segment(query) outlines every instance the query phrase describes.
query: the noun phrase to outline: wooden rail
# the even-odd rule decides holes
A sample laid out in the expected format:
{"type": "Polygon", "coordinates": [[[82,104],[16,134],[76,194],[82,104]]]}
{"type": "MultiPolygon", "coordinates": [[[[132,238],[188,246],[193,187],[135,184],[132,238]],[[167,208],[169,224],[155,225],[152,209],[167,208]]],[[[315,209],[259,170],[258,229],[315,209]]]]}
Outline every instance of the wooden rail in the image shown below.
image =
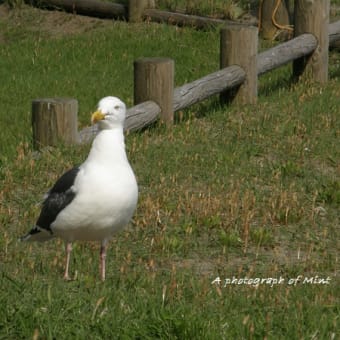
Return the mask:
{"type": "Polygon", "coordinates": [[[126,19],[128,16],[128,10],[126,6],[120,4],[97,0],[36,0],[28,0],[27,2],[41,8],[53,9],[57,9],[76,14],[80,14],[102,18],[119,18],[126,19]]]}
{"type": "MultiPolygon", "coordinates": [[[[129,6],[98,0],[34,0],[33,4],[38,7],[42,8],[61,9],[68,12],[103,18],[119,18],[133,22],[144,20],[148,20],[156,22],[164,22],[180,26],[186,26],[195,27],[199,29],[208,29],[215,25],[236,24],[234,21],[217,19],[193,15],[188,15],[183,13],[163,11],[154,8],[154,2],[149,0],[129,0],[129,6]]],[[[33,0],[26,0],[31,4],[33,0]]]]}
{"type": "MultiPolygon", "coordinates": [[[[287,42],[278,45],[259,54],[246,48],[235,48],[243,55],[237,56],[223,56],[223,44],[227,45],[229,49],[241,44],[247,46],[252,37],[247,32],[255,28],[238,27],[233,26],[221,30],[221,69],[194,81],[172,89],[173,79],[173,63],[171,59],[153,59],[135,61],[135,106],[127,110],[127,117],[124,129],[131,131],[142,129],[160,118],[166,122],[171,122],[173,118],[173,112],[184,109],[213,95],[233,91],[232,100],[242,91],[252,94],[247,97],[241,95],[241,103],[251,103],[256,101],[257,89],[256,82],[250,81],[249,74],[253,74],[252,78],[262,75],[274,69],[293,61],[300,61],[298,72],[300,77],[312,73],[309,68],[310,63],[316,63],[320,69],[315,72],[319,75],[313,79],[321,82],[327,80],[328,65],[320,65],[318,61],[322,51],[324,57],[328,52],[328,40],[330,45],[334,43],[340,39],[340,21],[328,25],[328,16],[323,15],[324,20],[319,20],[316,26],[305,30],[300,26],[300,32],[308,32],[312,33],[303,33],[287,42]],[[254,66],[248,67],[245,60],[254,60],[252,56],[255,53],[255,72],[250,71],[254,66]],[[328,39],[319,40],[318,35],[325,31],[328,39]],[[157,82],[168,85],[160,91],[157,82]],[[155,76],[145,74],[151,70],[155,73],[155,76]],[[143,84],[144,78],[148,78],[147,84],[143,84]],[[245,31],[249,38],[244,38],[245,31]],[[235,65],[236,61],[240,61],[239,65],[235,65]],[[226,65],[222,60],[227,60],[226,65]],[[152,67],[148,66],[151,62],[152,67]]],[[[79,132],[79,142],[89,142],[96,132],[96,127],[89,127],[79,132]]],[[[320,3],[324,4],[323,10],[327,9],[327,4],[323,2],[312,2],[305,0],[295,0],[301,4],[301,10],[312,4],[320,7],[320,3]]],[[[81,0],[73,2],[93,2],[98,0],[81,0]]],[[[314,13],[320,13],[321,8],[313,8],[314,13]]],[[[313,20],[307,20],[309,27],[313,20]]],[[[64,2],[61,0],[53,0],[53,2],[64,2]]],[[[299,17],[299,13],[295,13],[295,17],[299,17]]],[[[140,10],[145,11],[142,6],[140,10]]]]}

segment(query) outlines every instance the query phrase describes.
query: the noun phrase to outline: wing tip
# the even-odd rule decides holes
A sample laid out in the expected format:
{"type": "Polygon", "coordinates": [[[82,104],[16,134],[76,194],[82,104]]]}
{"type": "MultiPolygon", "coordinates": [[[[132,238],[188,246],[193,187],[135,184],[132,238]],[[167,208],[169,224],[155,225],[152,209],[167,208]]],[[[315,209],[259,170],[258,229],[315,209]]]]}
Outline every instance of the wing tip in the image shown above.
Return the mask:
{"type": "Polygon", "coordinates": [[[54,237],[51,231],[50,233],[48,232],[43,230],[37,226],[35,226],[26,234],[18,238],[20,239],[17,239],[21,242],[34,241],[47,241],[53,238],[54,237]]]}
{"type": "Polygon", "coordinates": [[[20,242],[24,242],[28,241],[31,237],[31,234],[29,233],[25,235],[19,237],[18,240],[20,242]]]}

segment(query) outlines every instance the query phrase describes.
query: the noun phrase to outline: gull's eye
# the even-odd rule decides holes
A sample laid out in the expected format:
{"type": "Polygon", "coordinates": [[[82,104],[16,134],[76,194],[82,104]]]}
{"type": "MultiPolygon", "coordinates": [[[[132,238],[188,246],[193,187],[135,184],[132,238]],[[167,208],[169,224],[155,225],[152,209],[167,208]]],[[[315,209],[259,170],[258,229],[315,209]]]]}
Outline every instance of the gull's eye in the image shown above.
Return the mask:
{"type": "Polygon", "coordinates": [[[120,108],[119,105],[117,105],[113,108],[116,110],[118,110],[120,108]]]}

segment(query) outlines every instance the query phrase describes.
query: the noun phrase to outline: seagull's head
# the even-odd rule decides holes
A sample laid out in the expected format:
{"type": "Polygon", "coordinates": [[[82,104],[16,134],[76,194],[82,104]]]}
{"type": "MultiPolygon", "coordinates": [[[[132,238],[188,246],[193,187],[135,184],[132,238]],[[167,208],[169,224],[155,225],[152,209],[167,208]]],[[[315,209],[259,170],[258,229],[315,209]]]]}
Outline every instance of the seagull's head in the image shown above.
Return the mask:
{"type": "Polygon", "coordinates": [[[125,119],[126,111],[126,107],[124,103],[120,99],[116,97],[109,96],[103,98],[99,101],[97,111],[92,114],[91,121],[93,124],[98,123],[100,129],[110,129],[116,126],[123,126],[125,119]]]}

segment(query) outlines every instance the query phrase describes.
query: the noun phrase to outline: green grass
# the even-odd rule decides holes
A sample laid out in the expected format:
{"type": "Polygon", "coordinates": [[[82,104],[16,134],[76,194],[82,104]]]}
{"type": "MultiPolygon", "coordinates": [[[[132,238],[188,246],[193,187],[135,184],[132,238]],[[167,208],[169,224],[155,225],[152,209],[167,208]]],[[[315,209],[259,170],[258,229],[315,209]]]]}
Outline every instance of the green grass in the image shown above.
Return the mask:
{"type": "Polygon", "coordinates": [[[104,284],[99,281],[99,244],[75,243],[70,273],[77,278],[67,283],[63,281],[64,245],[58,240],[43,244],[21,244],[16,241],[36,220],[42,195],[65,170],[85,159],[90,146],[61,146],[36,153],[31,146],[30,110],[31,100],[38,97],[68,96],[78,98],[80,127],[88,124],[90,114],[101,97],[112,93],[132,105],[133,59],[147,56],[172,57],[176,63],[176,84],[180,85],[218,69],[218,31],[200,32],[154,24],[129,25],[125,23],[94,20],[83,24],[80,33],[78,19],[70,15],[40,12],[25,7],[12,13],[11,19],[0,23],[1,114],[0,251],[0,339],[32,338],[37,339],[103,339],[110,338],[133,339],[261,339],[336,339],[339,335],[339,189],[339,130],[338,108],[340,77],[339,53],[333,52],[330,57],[330,81],[324,86],[309,83],[291,84],[289,65],[260,79],[258,105],[236,107],[222,106],[213,98],[178,115],[173,129],[158,126],[126,136],[128,154],[138,179],[140,194],[138,209],[129,228],[112,240],[107,260],[108,279],[104,284]],[[243,284],[225,284],[225,279],[239,278],[284,279],[281,284],[274,285],[264,282],[258,286],[243,284]],[[69,30],[67,35],[56,28],[56,21],[69,30]],[[218,276],[222,281],[219,285],[211,284],[218,276]],[[319,284],[316,275],[325,280],[319,284]],[[300,274],[300,282],[293,284],[300,274]]]}

